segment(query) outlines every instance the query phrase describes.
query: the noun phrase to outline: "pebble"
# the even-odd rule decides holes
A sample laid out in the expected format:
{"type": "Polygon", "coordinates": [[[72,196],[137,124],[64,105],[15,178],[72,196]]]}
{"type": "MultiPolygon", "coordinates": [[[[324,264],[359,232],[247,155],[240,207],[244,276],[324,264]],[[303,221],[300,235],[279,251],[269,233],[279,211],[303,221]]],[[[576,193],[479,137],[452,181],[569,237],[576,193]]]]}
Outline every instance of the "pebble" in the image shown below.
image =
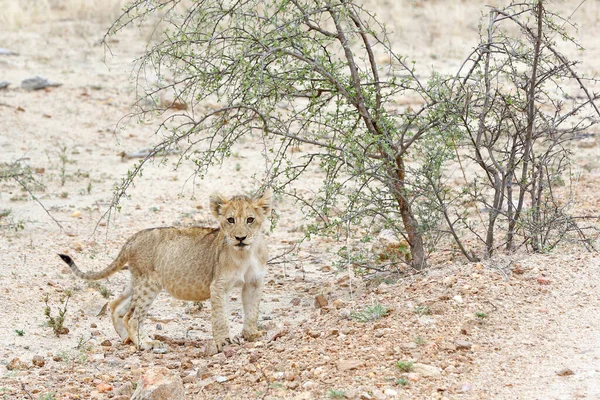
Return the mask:
{"type": "Polygon", "coordinates": [[[470,342],[465,340],[463,340],[460,339],[455,341],[456,349],[459,350],[469,350],[474,345],[470,342]]]}
{"type": "Polygon", "coordinates": [[[78,210],[74,211],[71,215],[71,217],[76,218],[81,218],[81,211],[78,210]]]}
{"type": "Polygon", "coordinates": [[[38,76],[34,76],[36,77],[26,79],[21,82],[21,87],[26,90],[37,90],[44,89],[50,87],[57,87],[62,85],[62,83],[54,82],[48,80],[48,79],[38,76]]]}
{"type": "Polygon", "coordinates": [[[414,372],[419,374],[425,377],[432,377],[439,376],[442,372],[441,368],[435,366],[427,365],[428,364],[414,363],[413,368],[414,372]]]}
{"type": "Polygon", "coordinates": [[[358,360],[340,360],[337,365],[338,370],[342,372],[357,369],[365,364],[363,363],[365,362],[358,360]]]}
{"type": "Polygon", "coordinates": [[[316,308],[323,308],[328,306],[328,302],[324,295],[317,295],[315,298],[315,303],[314,303],[316,308]]]}
{"type": "Polygon", "coordinates": [[[32,361],[33,366],[42,367],[45,365],[45,360],[43,356],[38,355],[34,355],[32,361]]]}
{"type": "Polygon", "coordinates": [[[26,370],[29,368],[27,364],[23,362],[18,358],[15,358],[9,362],[6,366],[7,371],[8,370],[26,370]]]}

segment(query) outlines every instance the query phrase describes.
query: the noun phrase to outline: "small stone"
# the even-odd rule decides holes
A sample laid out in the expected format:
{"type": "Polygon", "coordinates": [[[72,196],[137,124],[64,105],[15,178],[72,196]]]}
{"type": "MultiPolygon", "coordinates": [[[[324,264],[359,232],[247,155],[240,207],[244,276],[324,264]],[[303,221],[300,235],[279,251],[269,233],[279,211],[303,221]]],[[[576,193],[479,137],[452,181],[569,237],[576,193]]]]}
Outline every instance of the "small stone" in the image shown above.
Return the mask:
{"type": "Polygon", "coordinates": [[[406,375],[406,377],[407,379],[412,382],[417,382],[421,379],[421,375],[418,375],[420,374],[413,372],[411,372],[406,375]]]}
{"type": "Polygon", "coordinates": [[[365,364],[364,363],[364,362],[357,360],[340,360],[337,365],[339,371],[342,372],[357,369],[365,364]]]}
{"type": "Polygon", "coordinates": [[[315,338],[317,338],[321,336],[321,332],[317,331],[309,330],[307,333],[310,337],[315,338]]]}
{"type": "Polygon", "coordinates": [[[104,393],[110,391],[112,391],[112,386],[104,382],[100,382],[96,387],[96,391],[97,391],[100,393],[104,393]]]}
{"type": "Polygon", "coordinates": [[[76,251],[81,252],[83,249],[83,244],[79,242],[75,242],[70,246],[76,251]]]}
{"type": "Polygon", "coordinates": [[[289,389],[293,390],[297,389],[300,385],[301,384],[297,381],[288,381],[290,382],[285,382],[284,386],[289,389]]]}
{"type": "Polygon", "coordinates": [[[299,306],[301,303],[301,299],[299,298],[294,298],[291,300],[291,304],[294,306],[299,306]]]}
{"type": "Polygon", "coordinates": [[[216,376],[215,378],[216,382],[221,383],[223,383],[229,380],[228,377],[224,376],[216,376]]]}
{"type": "Polygon", "coordinates": [[[459,339],[455,341],[456,349],[459,350],[467,350],[471,349],[472,345],[472,343],[468,341],[459,339]]]}
{"type": "Polygon", "coordinates": [[[76,218],[81,218],[81,213],[78,209],[77,211],[74,211],[71,215],[71,217],[76,218]]]}
{"type": "Polygon", "coordinates": [[[455,295],[452,299],[458,304],[462,304],[463,302],[463,300],[461,296],[459,295],[455,295]]]}
{"type": "Polygon", "coordinates": [[[32,363],[33,365],[38,367],[42,367],[45,365],[45,361],[44,357],[39,355],[35,355],[32,359],[32,363]]]}
{"type": "Polygon", "coordinates": [[[567,368],[565,368],[555,373],[559,376],[567,376],[574,375],[574,373],[571,369],[567,368]]]}
{"type": "Polygon", "coordinates": [[[425,364],[417,363],[416,362],[413,366],[413,371],[425,377],[432,377],[439,376],[442,372],[441,368],[425,364]]]}
{"type": "Polygon", "coordinates": [[[311,389],[315,387],[317,387],[316,386],[315,382],[309,380],[302,384],[302,388],[307,389],[311,389]]]}
{"type": "Polygon", "coordinates": [[[164,367],[156,367],[148,370],[140,377],[136,389],[130,400],[181,400],[185,399],[185,392],[182,381],[178,374],[173,373],[164,367]]]}
{"type": "Polygon", "coordinates": [[[48,80],[48,79],[38,76],[34,76],[36,77],[26,79],[21,82],[21,87],[26,90],[32,91],[33,90],[37,90],[44,89],[50,87],[57,87],[62,85],[62,83],[54,82],[48,80]]]}
{"type": "Polygon", "coordinates": [[[396,398],[398,396],[398,392],[396,390],[388,388],[384,390],[384,394],[389,397],[396,398]]]}
{"type": "Polygon", "coordinates": [[[344,301],[340,299],[337,299],[333,301],[332,304],[336,309],[338,309],[342,308],[345,304],[345,302],[344,301]]]}
{"type": "Polygon", "coordinates": [[[317,295],[315,298],[315,307],[318,308],[323,308],[328,306],[328,302],[326,298],[322,295],[317,295]]]}
{"type": "Polygon", "coordinates": [[[456,280],[457,279],[453,276],[447,276],[449,277],[445,277],[442,281],[442,283],[444,286],[451,287],[455,284],[456,280]]]}
{"type": "Polygon", "coordinates": [[[102,347],[103,346],[106,347],[110,347],[112,346],[112,342],[109,340],[107,339],[105,340],[100,343],[102,347]]]}
{"type": "Polygon", "coordinates": [[[545,277],[541,276],[540,275],[537,279],[537,282],[541,285],[549,285],[551,284],[551,280],[545,277]]]}
{"type": "Polygon", "coordinates": [[[27,364],[23,362],[18,358],[15,358],[9,362],[6,366],[7,370],[27,370],[28,368],[27,364]]]}
{"type": "Polygon", "coordinates": [[[90,326],[90,328],[97,328],[97,324],[95,323],[91,323],[90,326]]]}
{"type": "Polygon", "coordinates": [[[181,362],[181,368],[185,370],[188,370],[192,368],[193,366],[192,360],[188,357],[184,357],[181,362]]]}
{"type": "Polygon", "coordinates": [[[182,378],[182,382],[185,384],[194,383],[198,378],[196,374],[192,373],[182,378]]]}

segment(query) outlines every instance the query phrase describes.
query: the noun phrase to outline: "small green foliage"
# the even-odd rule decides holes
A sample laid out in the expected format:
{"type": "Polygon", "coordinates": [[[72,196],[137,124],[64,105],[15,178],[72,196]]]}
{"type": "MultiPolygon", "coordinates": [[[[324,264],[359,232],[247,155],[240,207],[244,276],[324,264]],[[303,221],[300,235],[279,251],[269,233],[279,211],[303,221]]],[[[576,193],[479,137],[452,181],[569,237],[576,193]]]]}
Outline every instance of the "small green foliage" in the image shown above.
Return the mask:
{"type": "Polygon", "coordinates": [[[99,290],[100,294],[105,298],[109,298],[111,296],[112,292],[105,286],[104,285],[100,285],[99,290]]]}
{"type": "Polygon", "coordinates": [[[237,163],[236,162],[235,169],[238,173],[241,169],[241,164],[237,163]]]}
{"type": "Polygon", "coordinates": [[[409,382],[407,378],[406,377],[402,377],[397,379],[396,379],[395,383],[400,386],[404,386],[408,385],[409,382]]]}
{"type": "Polygon", "coordinates": [[[38,398],[38,400],[56,400],[56,394],[53,392],[48,392],[48,393],[40,395],[38,398]]]}
{"type": "Polygon", "coordinates": [[[25,332],[26,331],[22,330],[16,329],[15,332],[18,336],[24,336],[25,332]]]}
{"type": "Polygon", "coordinates": [[[346,398],[346,394],[343,390],[335,389],[331,389],[327,391],[327,397],[332,398],[346,398]]]}
{"type": "Polygon", "coordinates": [[[415,343],[420,346],[425,344],[426,343],[426,339],[421,336],[416,336],[414,340],[415,343]]]}
{"type": "Polygon", "coordinates": [[[415,307],[416,308],[412,311],[416,314],[419,315],[430,315],[431,313],[431,312],[430,308],[426,305],[422,305],[415,307]]]}
{"type": "Polygon", "coordinates": [[[398,369],[402,372],[410,372],[412,371],[414,367],[414,363],[411,361],[397,361],[395,364],[398,369]]]}
{"type": "Polygon", "coordinates": [[[70,291],[64,290],[65,298],[62,308],[59,308],[57,316],[52,316],[52,312],[49,303],[49,297],[47,293],[44,298],[45,306],[44,314],[47,319],[47,325],[51,327],[56,336],[70,332],[64,325],[65,316],[67,312],[68,302],[70,298],[72,293],[70,291]]]}
{"type": "Polygon", "coordinates": [[[61,192],[59,196],[59,197],[63,199],[68,197],[69,193],[65,191],[63,192],[61,192]]]}
{"type": "Polygon", "coordinates": [[[356,321],[365,323],[371,321],[379,319],[385,316],[389,313],[388,309],[379,303],[375,304],[376,305],[366,307],[362,311],[352,312],[350,316],[356,321]]]}
{"type": "Polygon", "coordinates": [[[477,312],[476,311],[475,316],[478,318],[482,320],[489,317],[488,316],[485,312],[477,312]]]}

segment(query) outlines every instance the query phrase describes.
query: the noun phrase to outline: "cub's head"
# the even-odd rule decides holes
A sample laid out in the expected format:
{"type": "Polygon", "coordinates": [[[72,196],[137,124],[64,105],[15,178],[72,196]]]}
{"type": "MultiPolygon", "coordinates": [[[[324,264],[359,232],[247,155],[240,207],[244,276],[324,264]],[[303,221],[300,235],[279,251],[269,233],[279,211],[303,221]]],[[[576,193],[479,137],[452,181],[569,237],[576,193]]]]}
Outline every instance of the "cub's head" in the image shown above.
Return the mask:
{"type": "Polygon", "coordinates": [[[230,245],[241,251],[248,249],[253,242],[261,233],[261,228],[265,219],[270,215],[272,193],[268,188],[262,196],[252,198],[247,196],[242,195],[234,196],[228,199],[218,194],[211,195],[210,200],[210,205],[213,215],[218,219],[221,229],[224,234],[226,242],[230,245]]]}

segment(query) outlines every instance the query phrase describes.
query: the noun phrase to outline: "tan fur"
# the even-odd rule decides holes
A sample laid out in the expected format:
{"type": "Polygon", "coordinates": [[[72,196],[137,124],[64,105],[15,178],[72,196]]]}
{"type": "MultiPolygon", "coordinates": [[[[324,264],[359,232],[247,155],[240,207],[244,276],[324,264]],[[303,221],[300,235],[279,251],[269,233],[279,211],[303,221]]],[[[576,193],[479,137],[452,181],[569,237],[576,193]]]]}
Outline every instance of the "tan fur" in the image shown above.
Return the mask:
{"type": "Polygon", "coordinates": [[[60,255],[78,277],[87,280],[103,279],[120,270],[128,263],[132,278],[130,286],[116,299],[110,303],[113,325],[123,341],[132,340],[139,348],[148,349],[165,347],[162,343],[150,339],[142,328],[142,322],[158,293],[165,290],[175,298],[191,301],[211,300],[213,336],[218,352],[231,340],[226,312],[226,303],[233,286],[242,286],[242,300],[244,312],[244,321],[242,336],[251,342],[261,335],[256,327],[266,272],[267,246],[261,231],[263,223],[270,213],[271,205],[271,194],[268,190],[260,198],[250,198],[246,196],[235,196],[229,199],[216,195],[211,196],[210,202],[213,215],[219,220],[220,228],[191,227],[187,228],[157,228],[140,231],[128,240],[115,260],[104,270],[96,272],[82,272],[68,256],[60,255]]]}

